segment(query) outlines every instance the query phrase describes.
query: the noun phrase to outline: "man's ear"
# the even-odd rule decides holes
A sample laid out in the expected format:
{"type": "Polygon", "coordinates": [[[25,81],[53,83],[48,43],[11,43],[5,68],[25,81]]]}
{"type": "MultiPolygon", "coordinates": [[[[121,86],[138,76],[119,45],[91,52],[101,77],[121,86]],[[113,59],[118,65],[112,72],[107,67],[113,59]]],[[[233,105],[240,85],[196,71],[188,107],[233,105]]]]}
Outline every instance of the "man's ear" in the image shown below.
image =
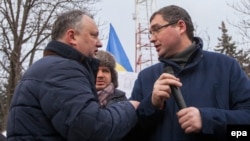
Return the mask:
{"type": "Polygon", "coordinates": [[[183,20],[179,20],[177,23],[177,25],[179,29],[180,32],[182,33],[186,32],[186,24],[183,20]]]}
{"type": "Polygon", "coordinates": [[[68,42],[71,46],[75,46],[76,45],[76,41],[75,34],[76,36],[76,31],[72,29],[70,29],[66,31],[66,38],[67,44],[68,42]]]}

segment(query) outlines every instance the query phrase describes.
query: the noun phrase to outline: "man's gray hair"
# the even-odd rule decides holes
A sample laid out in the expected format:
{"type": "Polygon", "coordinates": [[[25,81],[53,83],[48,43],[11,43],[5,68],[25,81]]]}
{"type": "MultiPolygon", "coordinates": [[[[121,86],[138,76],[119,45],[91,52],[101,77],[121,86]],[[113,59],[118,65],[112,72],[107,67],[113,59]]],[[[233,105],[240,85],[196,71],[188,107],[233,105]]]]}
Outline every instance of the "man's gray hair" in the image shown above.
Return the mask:
{"type": "Polygon", "coordinates": [[[62,37],[69,28],[76,30],[76,32],[80,32],[80,30],[82,27],[82,18],[85,14],[86,15],[92,18],[93,18],[90,14],[84,11],[80,10],[73,10],[64,13],[58,16],[58,17],[54,23],[53,28],[52,26],[52,31],[51,36],[52,40],[56,40],[62,37]]]}

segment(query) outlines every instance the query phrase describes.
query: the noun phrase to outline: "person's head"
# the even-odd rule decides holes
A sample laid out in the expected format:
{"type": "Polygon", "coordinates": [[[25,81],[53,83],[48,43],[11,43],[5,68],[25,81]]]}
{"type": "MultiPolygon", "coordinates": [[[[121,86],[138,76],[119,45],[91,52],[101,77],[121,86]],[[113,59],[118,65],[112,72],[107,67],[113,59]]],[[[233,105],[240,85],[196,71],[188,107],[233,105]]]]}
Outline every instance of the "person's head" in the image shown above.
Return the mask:
{"type": "Polygon", "coordinates": [[[60,41],[71,46],[80,52],[88,57],[94,57],[99,47],[102,47],[102,43],[100,41],[98,37],[99,33],[97,26],[92,17],[87,13],[83,11],[79,10],[73,10],[68,12],[67,12],[60,15],[56,20],[52,28],[52,32],[51,34],[52,40],[55,40],[60,41]]]}
{"type": "Polygon", "coordinates": [[[150,33],[151,35],[150,40],[155,46],[158,53],[159,57],[171,57],[177,53],[182,51],[191,44],[194,36],[193,34],[194,30],[194,27],[190,16],[186,10],[180,7],[174,5],[170,5],[162,8],[157,11],[153,13],[150,19],[150,33]]]}
{"type": "Polygon", "coordinates": [[[110,83],[113,83],[115,89],[116,88],[118,87],[118,77],[117,73],[115,69],[116,65],[116,62],[114,58],[110,53],[100,50],[96,53],[96,58],[100,60],[100,62],[98,71],[96,79],[96,89],[99,90],[97,91],[102,90],[107,87],[110,83]]]}

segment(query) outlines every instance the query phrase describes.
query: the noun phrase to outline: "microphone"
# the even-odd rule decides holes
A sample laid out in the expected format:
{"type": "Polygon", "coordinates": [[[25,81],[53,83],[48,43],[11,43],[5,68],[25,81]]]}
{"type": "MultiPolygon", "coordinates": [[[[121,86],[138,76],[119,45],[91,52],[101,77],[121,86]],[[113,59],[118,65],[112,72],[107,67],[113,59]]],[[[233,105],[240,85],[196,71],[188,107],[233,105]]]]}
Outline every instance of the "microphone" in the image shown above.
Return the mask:
{"type": "MultiPolygon", "coordinates": [[[[170,85],[172,95],[173,95],[176,102],[180,110],[181,109],[185,108],[187,107],[182,94],[181,93],[180,89],[178,87],[174,86],[172,86],[170,85]]],[[[164,68],[164,72],[174,75],[174,72],[172,68],[168,66],[169,67],[164,68]]]]}

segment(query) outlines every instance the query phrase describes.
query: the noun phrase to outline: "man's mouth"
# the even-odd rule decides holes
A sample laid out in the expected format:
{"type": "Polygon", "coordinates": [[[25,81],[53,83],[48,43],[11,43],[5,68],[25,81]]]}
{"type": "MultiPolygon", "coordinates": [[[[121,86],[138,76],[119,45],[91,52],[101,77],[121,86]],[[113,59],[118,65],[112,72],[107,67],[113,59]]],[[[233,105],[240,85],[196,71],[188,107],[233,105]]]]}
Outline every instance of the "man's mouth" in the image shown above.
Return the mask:
{"type": "Polygon", "coordinates": [[[155,45],[156,51],[159,52],[160,50],[160,45],[155,45]]]}

